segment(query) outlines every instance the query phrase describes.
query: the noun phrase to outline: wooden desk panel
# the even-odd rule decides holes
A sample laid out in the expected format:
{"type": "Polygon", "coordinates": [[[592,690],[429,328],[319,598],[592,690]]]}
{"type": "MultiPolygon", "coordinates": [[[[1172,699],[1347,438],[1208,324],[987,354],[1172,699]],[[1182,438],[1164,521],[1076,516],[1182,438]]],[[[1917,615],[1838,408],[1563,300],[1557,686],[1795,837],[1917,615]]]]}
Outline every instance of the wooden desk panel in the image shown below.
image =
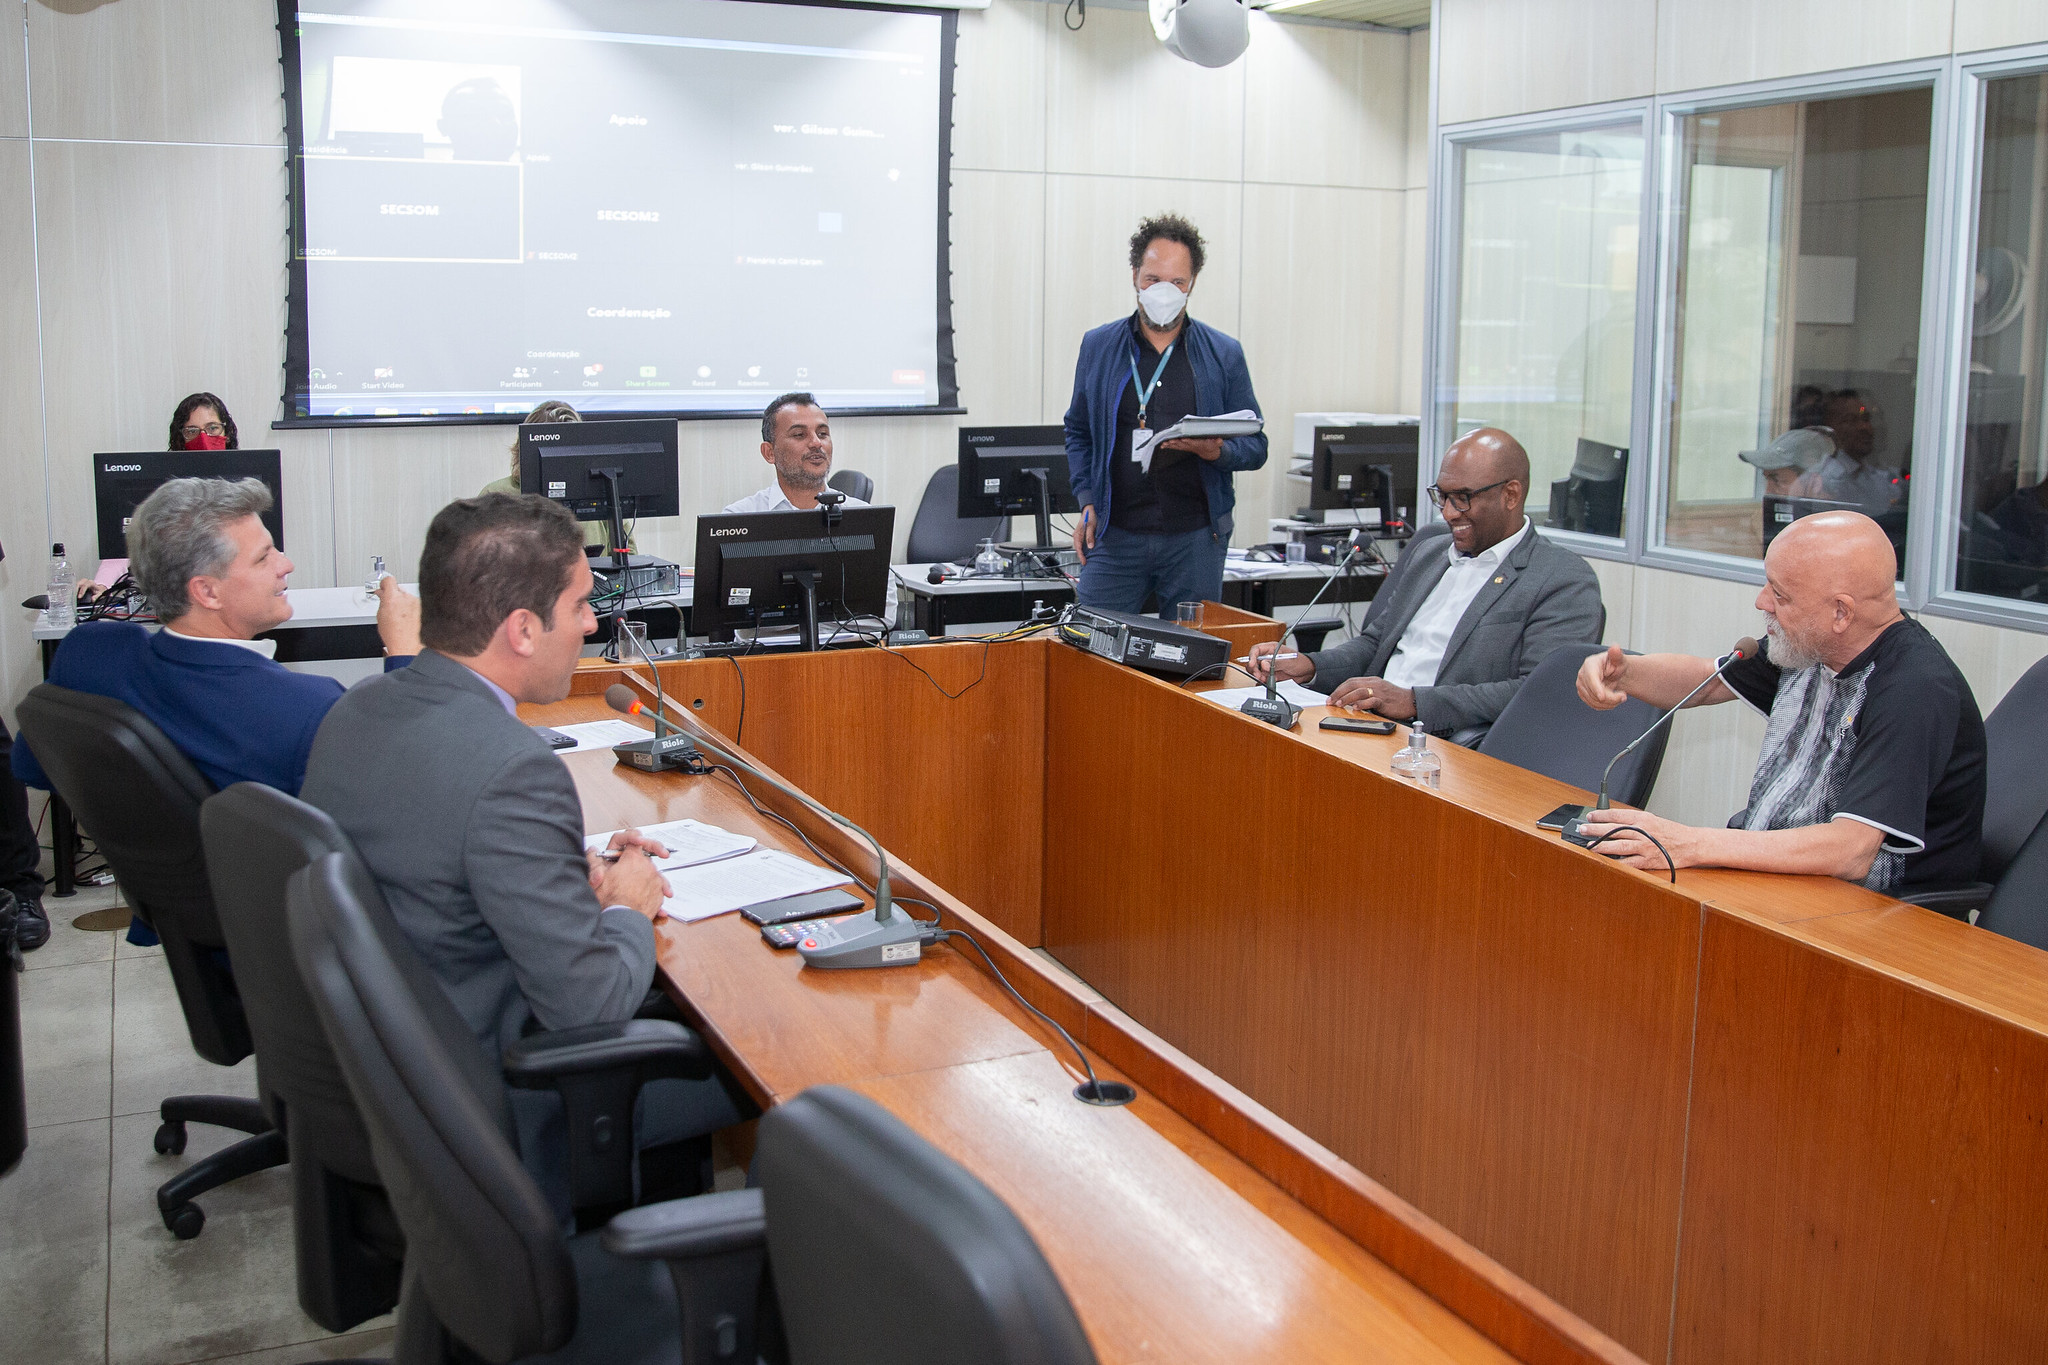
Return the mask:
{"type": "Polygon", "coordinates": [[[1048,947],[1118,1007],[1371,1177],[1645,1357],[1663,1355],[1676,1250],[1698,929],[1698,902],[1649,877],[1490,819],[1460,804],[1090,657],[1067,651],[1049,660],[1048,770],[1088,773],[1048,803],[1045,925],[1048,947]],[[1420,867],[1406,853],[1417,848],[1454,851],[1420,867]]]}
{"type": "MultiPolygon", "coordinates": [[[[2048,1184],[2048,1036],[1892,973],[1871,970],[1858,957],[1912,939],[1953,953],[1936,970],[1950,972],[1988,935],[1914,907],[1899,906],[1855,926],[1834,919],[1794,934],[1713,908],[1706,919],[1700,993],[1701,1018],[1676,1315],[1675,1361],[1844,1362],[1998,1361],[2048,1358],[2048,1184]],[[1856,954],[1812,941],[1825,936],[1856,946],[1856,954]]],[[[2032,954],[2036,1013],[2040,1006],[2041,954],[2006,943],[2013,956],[2032,954]]]]}
{"type": "Polygon", "coordinates": [[[1055,1266],[1095,1344],[1138,1343],[1137,1350],[1103,1351],[1103,1360],[1275,1362],[1505,1362],[1512,1358],[1198,1133],[1172,1111],[1150,1099],[1126,1109],[1099,1109],[1071,1100],[1072,1077],[1046,1053],[879,1080],[858,1086],[979,1175],[1012,1207],[1055,1266]],[[1195,1283],[1198,1294],[1169,1289],[1195,1283]],[[1174,1311],[1159,1311],[1170,1293],[1174,1311]]]}
{"type": "MultiPolygon", "coordinates": [[[[1042,817],[1043,641],[985,645],[969,643],[690,661],[660,665],[675,710],[740,741],[754,756],[829,807],[841,811],[1025,943],[1039,944],[1039,828],[1042,817]],[[746,679],[746,723],[740,727],[740,674],[746,679]]],[[[600,693],[613,679],[610,667],[591,660],[577,686],[600,693]]]]}

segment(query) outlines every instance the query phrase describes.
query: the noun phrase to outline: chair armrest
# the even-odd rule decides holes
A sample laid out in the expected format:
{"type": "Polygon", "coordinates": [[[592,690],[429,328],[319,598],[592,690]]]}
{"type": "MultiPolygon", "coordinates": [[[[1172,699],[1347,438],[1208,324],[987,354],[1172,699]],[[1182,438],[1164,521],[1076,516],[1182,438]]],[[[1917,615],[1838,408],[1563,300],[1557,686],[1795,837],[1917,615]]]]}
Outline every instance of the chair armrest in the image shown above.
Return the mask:
{"type": "Polygon", "coordinates": [[[606,1252],[626,1259],[679,1261],[726,1254],[765,1246],[766,1217],[762,1190],[744,1189],[674,1200],[625,1211],[611,1219],[601,1235],[601,1245],[606,1252]]]}
{"type": "Polygon", "coordinates": [[[701,1079],[712,1074],[711,1056],[700,1038],[686,1027],[669,1021],[637,1018],[538,1033],[517,1041],[503,1053],[503,1070],[508,1083],[521,1088],[546,1088],[567,1077],[585,1076],[631,1067],[642,1081],[663,1078],[701,1079]]]}
{"type": "MultiPolygon", "coordinates": [[[[676,1289],[683,1362],[755,1361],[762,1334],[777,1338],[775,1294],[767,1279],[766,1218],[762,1190],[746,1189],[670,1201],[624,1212],[611,1219],[600,1235],[600,1247],[610,1255],[628,1259],[665,1261],[676,1289]]],[[[782,1358],[771,1350],[768,1358],[782,1358]]]]}
{"type": "Polygon", "coordinates": [[[1991,883],[1969,882],[1934,885],[1915,889],[1898,897],[1902,901],[1935,911],[1969,923],[1972,912],[1984,909],[1995,889],[1991,883]]]}
{"type": "Polygon", "coordinates": [[[507,1084],[526,1089],[553,1089],[561,1095],[566,1117],[570,1201],[584,1225],[632,1205],[634,1198],[635,1149],[634,1116],[637,1097],[645,1082],[667,1078],[702,1079],[713,1075],[712,1057],[699,1036],[681,1025],[661,1020],[630,1019],[533,1034],[505,1049],[501,1063],[507,1084]]]}

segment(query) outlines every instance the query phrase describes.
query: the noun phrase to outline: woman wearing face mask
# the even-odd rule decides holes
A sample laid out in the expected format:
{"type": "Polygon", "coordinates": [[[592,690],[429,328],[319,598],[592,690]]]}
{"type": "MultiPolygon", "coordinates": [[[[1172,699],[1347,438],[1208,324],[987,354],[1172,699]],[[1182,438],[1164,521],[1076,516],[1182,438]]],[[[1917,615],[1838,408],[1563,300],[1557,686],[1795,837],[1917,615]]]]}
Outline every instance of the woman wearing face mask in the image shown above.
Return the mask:
{"type": "Polygon", "coordinates": [[[174,451],[239,450],[237,428],[224,403],[212,393],[199,392],[188,395],[177,405],[170,423],[168,449],[174,451]]]}
{"type": "Polygon", "coordinates": [[[1241,346],[1235,339],[1188,316],[1189,296],[1204,262],[1204,243],[1189,221],[1172,214],[1146,219],[1130,239],[1129,256],[1137,307],[1131,315],[1088,331],[1082,341],[1064,434],[1072,489],[1081,509],[1073,546],[1083,565],[1076,596],[1083,605],[1136,613],[1150,596],[1163,617],[1172,620],[1178,602],[1219,599],[1233,523],[1233,472],[1262,468],[1267,456],[1266,435],[1157,442],[1153,436],[1191,415],[1217,416],[1259,408],[1241,346]]]}

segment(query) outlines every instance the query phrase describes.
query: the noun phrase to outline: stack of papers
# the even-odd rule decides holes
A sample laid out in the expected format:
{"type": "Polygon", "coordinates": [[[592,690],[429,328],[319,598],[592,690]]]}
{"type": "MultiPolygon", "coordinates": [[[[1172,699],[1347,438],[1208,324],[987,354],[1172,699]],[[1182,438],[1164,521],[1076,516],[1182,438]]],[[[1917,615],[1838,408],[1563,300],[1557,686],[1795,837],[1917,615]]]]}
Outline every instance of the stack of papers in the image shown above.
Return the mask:
{"type": "MultiPolygon", "coordinates": [[[[640,834],[667,847],[668,855],[656,861],[656,867],[665,872],[742,855],[754,849],[759,842],[752,837],[738,834],[691,819],[640,828],[640,834]]],[[[617,830],[587,836],[586,847],[593,850],[603,850],[617,830]]]]}
{"type": "Polygon", "coordinates": [[[555,751],[562,754],[612,748],[616,744],[645,740],[652,732],[627,720],[607,720],[553,727],[557,732],[576,740],[575,747],[555,751]]]}
{"type": "Polygon", "coordinates": [[[667,873],[672,894],[664,900],[663,911],[672,918],[687,922],[709,918],[764,901],[784,898],[849,884],[850,877],[774,849],[758,849],[743,855],[667,873]]]}

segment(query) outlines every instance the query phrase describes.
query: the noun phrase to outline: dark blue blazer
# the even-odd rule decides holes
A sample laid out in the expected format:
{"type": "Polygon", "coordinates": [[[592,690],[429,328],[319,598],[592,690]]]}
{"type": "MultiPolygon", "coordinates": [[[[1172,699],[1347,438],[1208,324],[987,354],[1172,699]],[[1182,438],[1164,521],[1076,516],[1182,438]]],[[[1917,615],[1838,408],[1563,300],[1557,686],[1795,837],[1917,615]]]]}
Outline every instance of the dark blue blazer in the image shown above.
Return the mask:
{"type": "MultiPolygon", "coordinates": [[[[1071,403],[1063,421],[1071,488],[1080,507],[1093,506],[1097,533],[1110,524],[1110,462],[1115,453],[1117,412],[1124,389],[1131,384],[1131,364],[1137,350],[1129,316],[1086,332],[1081,342],[1071,403]]],[[[1195,381],[1196,415],[1215,416],[1246,409],[1260,412],[1241,344],[1231,337],[1190,317],[1181,333],[1195,381]]],[[[1213,524],[1225,523],[1235,507],[1231,471],[1259,469],[1267,461],[1268,442],[1265,433],[1225,440],[1220,460],[1200,462],[1213,524]]]]}
{"type": "MultiPolygon", "coordinates": [[[[333,678],[295,672],[254,652],[223,643],[193,639],[123,621],[81,624],[65,638],[55,655],[47,682],[123,701],[151,720],[218,790],[240,781],[257,781],[295,796],[301,788],[310,749],[323,718],[345,690],[333,678]]],[[[24,738],[17,738],[12,755],[12,770],[26,784],[46,789],[51,785],[24,738]]],[[[409,658],[386,659],[386,670],[409,663],[409,658]]]]}

